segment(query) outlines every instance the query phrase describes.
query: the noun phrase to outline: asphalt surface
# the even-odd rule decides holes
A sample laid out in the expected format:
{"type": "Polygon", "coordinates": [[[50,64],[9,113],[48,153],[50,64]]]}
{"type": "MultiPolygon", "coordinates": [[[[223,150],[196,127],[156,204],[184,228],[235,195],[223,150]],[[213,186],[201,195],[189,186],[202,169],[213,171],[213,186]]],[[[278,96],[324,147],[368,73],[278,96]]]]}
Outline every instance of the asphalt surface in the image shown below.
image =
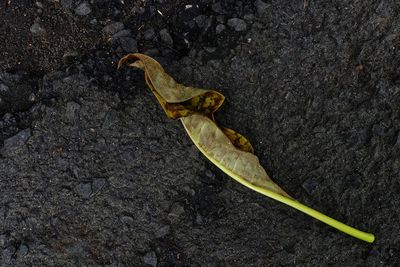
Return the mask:
{"type": "Polygon", "coordinates": [[[73,0],[39,1],[10,0],[0,2],[0,266],[397,266],[400,262],[400,196],[400,71],[400,4],[396,1],[236,1],[186,0],[128,1],[116,0],[77,1],[73,0]],[[141,71],[125,68],[117,71],[116,64],[120,57],[134,51],[154,56],[177,81],[192,86],[215,89],[224,94],[227,100],[216,116],[218,122],[243,134],[250,140],[260,161],[275,182],[298,200],[352,226],[376,234],[376,243],[368,244],[345,235],[292,209],[245,188],[221,172],[197,151],[179,122],[168,120],[146,85],[141,71]]]}

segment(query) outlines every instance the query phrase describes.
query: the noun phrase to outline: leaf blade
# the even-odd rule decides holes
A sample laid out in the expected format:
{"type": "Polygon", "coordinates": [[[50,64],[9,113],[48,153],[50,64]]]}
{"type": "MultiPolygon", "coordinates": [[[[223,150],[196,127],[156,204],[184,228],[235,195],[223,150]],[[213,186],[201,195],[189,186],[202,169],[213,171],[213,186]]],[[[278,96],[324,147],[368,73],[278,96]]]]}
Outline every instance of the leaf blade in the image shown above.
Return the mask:
{"type": "Polygon", "coordinates": [[[142,68],[145,72],[146,82],[162,106],[168,117],[175,119],[180,118],[191,139],[201,152],[213,163],[232,178],[250,189],[288,205],[313,217],[345,233],[370,243],[374,242],[375,236],[370,233],[363,232],[331,218],[293,199],[269,178],[265,171],[259,163],[258,158],[252,154],[253,148],[245,137],[228,128],[220,129],[215,123],[213,114],[223,104],[224,96],[216,91],[187,87],[177,83],[166,73],[158,62],[147,56],[140,54],[130,54],[120,60],[118,68],[131,59],[137,60],[129,66],[142,68]],[[215,95],[215,101],[209,101],[215,95]],[[168,92],[174,90],[176,92],[168,92]]]}
{"type": "Polygon", "coordinates": [[[206,117],[198,114],[194,114],[186,117],[181,118],[183,125],[189,136],[202,153],[219,168],[230,176],[238,176],[257,186],[267,189],[287,197],[291,197],[287,193],[271,180],[264,169],[260,164],[258,158],[253,154],[236,148],[229,139],[215,123],[206,117]]]}

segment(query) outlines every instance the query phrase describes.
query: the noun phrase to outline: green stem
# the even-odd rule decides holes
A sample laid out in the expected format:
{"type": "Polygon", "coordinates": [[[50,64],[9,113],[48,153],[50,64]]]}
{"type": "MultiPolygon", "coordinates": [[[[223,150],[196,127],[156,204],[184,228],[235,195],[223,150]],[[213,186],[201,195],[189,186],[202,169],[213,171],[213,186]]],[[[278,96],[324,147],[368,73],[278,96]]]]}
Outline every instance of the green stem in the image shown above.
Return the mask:
{"type": "Polygon", "coordinates": [[[340,231],[359,239],[370,243],[374,242],[375,238],[374,234],[364,232],[345,224],[334,219],[299,202],[293,199],[288,198],[276,193],[260,187],[256,186],[241,178],[237,179],[234,176],[233,178],[245,186],[264,195],[290,206],[306,214],[339,230],[340,231]]]}
{"type": "Polygon", "coordinates": [[[370,243],[374,242],[375,238],[373,234],[364,232],[338,221],[299,202],[293,199],[284,196],[269,190],[252,184],[223,165],[212,157],[210,157],[206,151],[195,141],[187,129],[185,124],[182,120],[182,122],[190,137],[198,149],[214,164],[228,175],[238,182],[247,187],[259,193],[274,199],[285,204],[290,206],[300,211],[345,233],[359,239],[370,243]]]}

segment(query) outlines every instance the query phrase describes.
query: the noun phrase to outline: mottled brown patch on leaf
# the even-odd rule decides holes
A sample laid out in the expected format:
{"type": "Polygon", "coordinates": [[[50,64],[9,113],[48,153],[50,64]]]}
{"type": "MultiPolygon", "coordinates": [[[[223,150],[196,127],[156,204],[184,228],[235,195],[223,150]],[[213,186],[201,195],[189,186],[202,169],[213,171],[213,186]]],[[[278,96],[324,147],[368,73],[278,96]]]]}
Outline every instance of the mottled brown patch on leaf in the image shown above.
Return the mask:
{"type": "Polygon", "coordinates": [[[202,89],[184,86],[178,83],[169,76],[158,62],[148,56],[140,54],[129,54],[121,59],[118,64],[118,68],[122,67],[123,65],[128,64],[129,66],[139,68],[145,71],[145,78],[146,82],[169,118],[175,119],[191,115],[197,113],[201,114],[213,119],[213,113],[220,108],[224,100],[224,96],[218,92],[211,90],[202,89]]]}
{"type": "Polygon", "coordinates": [[[246,137],[245,137],[239,133],[229,128],[224,127],[220,127],[222,131],[229,139],[235,147],[243,151],[253,153],[254,155],[254,150],[251,144],[246,137]]]}

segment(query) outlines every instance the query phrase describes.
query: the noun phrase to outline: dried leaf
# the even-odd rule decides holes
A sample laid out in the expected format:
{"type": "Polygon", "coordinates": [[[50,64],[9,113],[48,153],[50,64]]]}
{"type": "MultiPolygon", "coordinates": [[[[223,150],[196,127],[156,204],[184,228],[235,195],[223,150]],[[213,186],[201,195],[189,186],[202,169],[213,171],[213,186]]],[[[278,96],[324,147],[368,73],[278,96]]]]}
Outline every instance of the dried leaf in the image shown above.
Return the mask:
{"type": "Polygon", "coordinates": [[[134,60],[129,66],[136,67],[144,70],[146,83],[154,94],[168,116],[173,119],[180,118],[189,136],[201,152],[212,162],[229,176],[247,187],[299,210],[347,234],[368,242],[373,242],[375,238],[373,234],[363,232],[342,223],[304,205],[293,199],[271,180],[260,164],[258,159],[253,153],[253,149],[249,141],[243,136],[228,128],[219,128],[215,122],[213,114],[222,104],[225,96],[215,91],[189,87],[179,84],[168,75],[157,61],[145,55],[139,54],[130,54],[121,59],[118,65],[120,67],[129,61],[134,60]]]}
{"type": "Polygon", "coordinates": [[[252,184],[272,191],[287,197],[290,196],[271,180],[260,164],[258,159],[254,154],[237,149],[230,140],[216,124],[208,118],[199,114],[193,114],[193,115],[181,118],[183,124],[189,136],[202,153],[218,167],[230,176],[235,175],[240,177],[246,180],[252,184]]]}
{"type": "Polygon", "coordinates": [[[170,118],[182,118],[182,122],[189,135],[193,141],[201,150],[207,158],[214,160],[216,165],[225,172],[229,171],[239,176],[253,184],[275,192],[285,196],[289,196],[281,188],[272,181],[259,163],[258,158],[253,154],[242,150],[252,150],[250,143],[241,135],[230,129],[226,128],[222,130],[209,118],[221,105],[224,98],[220,93],[210,90],[206,90],[183,86],[172,79],[155,60],[147,56],[139,54],[131,54],[123,58],[120,62],[120,66],[125,63],[127,59],[137,59],[130,66],[141,68],[145,71],[146,82],[170,118]],[[234,142],[240,149],[234,146],[234,142]]]}
{"type": "Polygon", "coordinates": [[[145,78],[148,85],[157,98],[169,118],[175,119],[196,113],[200,113],[213,119],[213,114],[222,104],[224,100],[224,96],[218,92],[212,90],[208,90],[184,86],[178,83],[166,73],[160,64],[152,58],[142,54],[129,54],[121,59],[119,62],[118,67],[120,67],[131,60],[137,60],[129,64],[129,66],[140,68],[145,71],[145,78]]]}

